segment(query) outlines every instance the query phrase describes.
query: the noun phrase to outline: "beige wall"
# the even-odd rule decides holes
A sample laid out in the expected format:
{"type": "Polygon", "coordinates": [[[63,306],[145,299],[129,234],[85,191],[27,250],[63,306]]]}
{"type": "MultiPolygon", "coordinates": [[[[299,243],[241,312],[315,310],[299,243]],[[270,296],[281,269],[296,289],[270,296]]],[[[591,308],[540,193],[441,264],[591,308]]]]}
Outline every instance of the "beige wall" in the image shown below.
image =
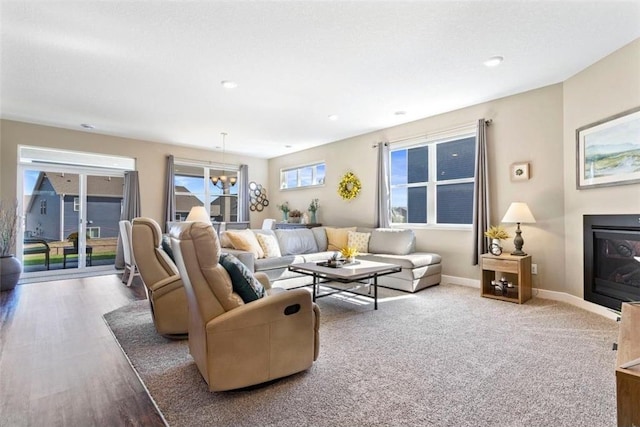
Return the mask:
{"type": "Polygon", "coordinates": [[[577,296],[583,297],[583,232],[582,227],[584,214],[640,214],[640,184],[576,190],[576,129],[640,105],[640,40],[637,40],[601,60],[564,82],[564,143],[565,255],[567,267],[565,271],[565,291],[577,296]]]}
{"type": "MultiPolygon", "coordinates": [[[[562,136],[562,85],[554,85],[540,89],[428,118],[269,160],[269,176],[271,200],[270,213],[275,219],[281,216],[275,205],[287,200],[292,209],[306,210],[312,198],[320,198],[319,221],[329,225],[342,226],[353,225],[372,226],[374,221],[373,205],[375,200],[376,152],[371,145],[382,140],[391,141],[477,122],[478,118],[492,119],[493,123],[488,129],[488,145],[490,170],[492,223],[498,223],[512,201],[523,201],[528,203],[538,222],[534,225],[524,225],[525,250],[532,254],[539,265],[539,275],[534,278],[534,286],[561,291],[564,274],[562,136]],[[326,161],[327,175],[325,186],[317,189],[278,190],[279,169],[320,160],[326,161]],[[336,191],[339,178],[349,170],[353,171],[364,184],[359,198],[348,202],[341,199],[336,191]],[[532,178],[525,182],[511,182],[509,176],[510,164],[521,161],[531,161],[532,178]]],[[[472,250],[472,233],[470,229],[447,230],[431,228],[416,229],[418,249],[435,251],[443,255],[443,274],[476,279],[480,276],[478,266],[471,266],[472,250]]],[[[513,241],[507,241],[506,249],[513,250],[513,241]]],[[[512,236],[515,226],[507,225],[512,236]]]]}
{"type": "MultiPolygon", "coordinates": [[[[221,152],[193,148],[103,135],[91,132],[78,131],[3,120],[0,122],[1,156],[0,189],[2,198],[16,198],[17,145],[25,145],[56,148],[88,152],[126,156],[135,158],[140,181],[141,193],[141,214],[153,218],[162,224],[164,220],[164,203],[166,156],[170,154],[181,158],[216,161],[221,161],[221,152]]],[[[249,179],[267,185],[267,160],[225,153],[225,162],[231,164],[249,164],[249,179]]],[[[266,214],[251,212],[252,226],[260,226],[266,214]]]]}

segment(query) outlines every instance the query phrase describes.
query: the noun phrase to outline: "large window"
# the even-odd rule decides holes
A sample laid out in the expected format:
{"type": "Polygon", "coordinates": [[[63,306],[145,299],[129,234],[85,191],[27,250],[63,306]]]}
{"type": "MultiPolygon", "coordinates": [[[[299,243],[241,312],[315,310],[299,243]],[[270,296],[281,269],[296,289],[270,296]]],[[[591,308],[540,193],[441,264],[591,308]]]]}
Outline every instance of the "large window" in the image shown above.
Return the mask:
{"type": "Polygon", "coordinates": [[[175,168],[174,190],[176,197],[176,220],[181,221],[185,220],[192,206],[204,206],[209,212],[212,221],[223,222],[236,222],[238,217],[238,193],[237,170],[221,169],[215,166],[203,166],[194,161],[175,159],[175,168]]]}
{"type": "Polygon", "coordinates": [[[475,168],[475,138],[473,134],[466,133],[451,137],[434,140],[426,140],[408,145],[398,146],[390,151],[390,171],[392,223],[429,224],[472,224],[474,172],[475,168]]]}
{"type": "Polygon", "coordinates": [[[322,162],[291,168],[282,169],[280,176],[280,189],[290,189],[306,187],[323,185],[325,180],[325,163],[322,162]]]}

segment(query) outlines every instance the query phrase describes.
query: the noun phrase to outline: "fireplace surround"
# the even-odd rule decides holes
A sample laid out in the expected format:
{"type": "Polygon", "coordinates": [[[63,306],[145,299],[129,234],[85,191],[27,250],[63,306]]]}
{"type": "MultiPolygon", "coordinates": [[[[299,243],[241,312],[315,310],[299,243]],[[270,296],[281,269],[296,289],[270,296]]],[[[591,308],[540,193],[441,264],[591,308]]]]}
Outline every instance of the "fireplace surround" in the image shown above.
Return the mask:
{"type": "Polygon", "coordinates": [[[640,214],[626,214],[622,215],[584,215],[583,219],[584,229],[584,299],[591,302],[616,310],[620,310],[622,302],[635,301],[640,301],[640,214]]]}

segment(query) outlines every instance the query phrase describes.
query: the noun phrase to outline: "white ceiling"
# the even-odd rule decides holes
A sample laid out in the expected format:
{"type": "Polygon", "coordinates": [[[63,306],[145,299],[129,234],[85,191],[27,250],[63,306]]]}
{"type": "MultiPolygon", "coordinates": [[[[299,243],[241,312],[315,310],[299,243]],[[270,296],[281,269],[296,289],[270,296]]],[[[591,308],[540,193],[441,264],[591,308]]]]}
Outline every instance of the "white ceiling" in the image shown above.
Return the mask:
{"type": "Polygon", "coordinates": [[[562,81],[640,36],[640,0],[630,1],[202,1],[1,1],[1,114],[3,118],[76,129],[84,122],[96,126],[92,132],[215,149],[221,146],[221,132],[228,132],[226,151],[270,158],[562,81]],[[501,67],[487,68],[482,62],[495,54],[506,57],[501,67]],[[219,84],[223,79],[238,82],[238,87],[229,91],[219,84]],[[330,114],[338,114],[338,121],[327,120],[330,114]],[[406,115],[393,114],[401,109],[406,115]]]}

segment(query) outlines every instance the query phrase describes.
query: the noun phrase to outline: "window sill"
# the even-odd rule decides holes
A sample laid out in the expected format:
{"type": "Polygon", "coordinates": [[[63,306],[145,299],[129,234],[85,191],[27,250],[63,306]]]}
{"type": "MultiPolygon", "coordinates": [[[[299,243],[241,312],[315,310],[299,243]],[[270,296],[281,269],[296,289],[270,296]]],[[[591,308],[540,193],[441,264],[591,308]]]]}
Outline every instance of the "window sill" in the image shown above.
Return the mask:
{"type": "Polygon", "coordinates": [[[392,224],[391,228],[403,229],[426,230],[436,230],[459,231],[473,231],[473,225],[449,224],[392,224]]]}

